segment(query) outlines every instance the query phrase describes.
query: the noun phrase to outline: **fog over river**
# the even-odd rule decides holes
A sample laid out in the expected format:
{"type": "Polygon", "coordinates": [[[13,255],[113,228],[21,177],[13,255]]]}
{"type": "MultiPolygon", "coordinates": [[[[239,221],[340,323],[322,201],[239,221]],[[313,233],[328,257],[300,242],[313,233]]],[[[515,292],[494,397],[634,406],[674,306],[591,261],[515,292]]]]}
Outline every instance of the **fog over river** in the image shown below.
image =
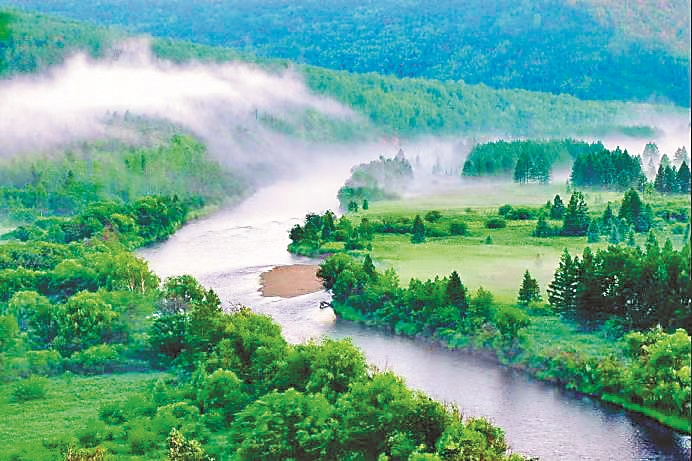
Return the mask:
{"type": "Polygon", "coordinates": [[[353,157],[325,158],[323,168],[316,161],[308,171],[297,172],[264,188],[234,208],[223,210],[187,225],[164,243],[138,252],[160,276],[190,274],[217,292],[226,306],[241,303],[272,317],[280,324],[288,341],[297,342],[313,337],[351,338],[364,352],[370,362],[383,369],[389,369],[403,376],[410,386],[424,391],[434,398],[457,404],[465,416],[485,416],[506,431],[508,441],[513,450],[545,460],[681,460],[690,458],[690,438],[678,434],[646,419],[531,379],[521,373],[464,352],[447,350],[430,344],[395,336],[335,319],[330,309],[319,310],[320,301],[329,299],[329,293],[320,292],[288,299],[262,297],[258,291],[261,273],[278,265],[315,262],[305,258],[294,257],[287,252],[288,230],[295,224],[301,222],[306,213],[337,209],[336,191],[348,176],[351,166],[369,155],[371,159],[377,156],[371,152],[358,159],[353,157]]]}

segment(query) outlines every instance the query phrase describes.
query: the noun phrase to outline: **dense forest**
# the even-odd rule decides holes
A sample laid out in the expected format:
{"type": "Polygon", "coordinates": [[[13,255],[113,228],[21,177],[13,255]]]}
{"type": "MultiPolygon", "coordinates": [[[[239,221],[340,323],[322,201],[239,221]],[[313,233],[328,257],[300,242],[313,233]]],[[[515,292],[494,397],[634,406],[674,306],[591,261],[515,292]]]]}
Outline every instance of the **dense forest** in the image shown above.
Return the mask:
{"type": "MultiPolygon", "coordinates": [[[[601,136],[610,133],[650,137],[655,130],[636,121],[638,114],[677,111],[671,107],[626,104],[618,102],[583,101],[568,95],[554,95],[523,90],[495,90],[483,84],[474,85],[460,81],[441,81],[380,75],[375,73],[355,74],[306,65],[292,64],[284,60],[265,59],[232,49],[197,45],[162,38],[153,40],[151,47],[156,56],[179,63],[200,60],[206,62],[223,62],[234,59],[255,63],[272,72],[280,72],[288,68],[297,68],[312,91],[335,99],[352,108],[377,129],[390,135],[461,134],[501,133],[517,136],[559,137],[580,135],[601,136]]],[[[0,44],[0,53],[7,66],[0,71],[5,76],[39,71],[60,63],[75,50],[84,50],[95,58],[113,56],[111,47],[127,35],[122,31],[90,26],[80,23],[33,14],[14,12],[10,36],[0,44]]],[[[283,128],[282,120],[268,114],[266,122],[274,127],[283,128]]]]}
{"type": "Polygon", "coordinates": [[[500,140],[496,142],[484,143],[475,145],[465,160],[462,171],[462,176],[473,177],[488,176],[513,177],[515,181],[523,183],[530,182],[540,182],[544,183],[549,181],[553,167],[566,167],[582,153],[591,152],[600,152],[605,148],[599,143],[590,144],[585,142],[566,139],[541,141],[532,140],[520,141],[508,141],[500,140]]]}
{"type": "Polygon", "coordinates": [[[110,25],[126,25],[131,31],[192,41],[203,44],[230,47],[263,57],[281,58],[336,70],[397,76],[484,84],[494,88],[522,89],[557,94],[571,94],[584,99],[648,101],[652,98],[670,101],[685,108],[690,106],[689,63],[690,8],[688,2],[619,2],[591,0],[577,2],[537,0],[526,2],[503,0],[466,2],[462,9],[450,0],[430,4],[418,1],[388,0],[377,2],[332,0],[295,3],[276,0],[253,2],[223,1],[190,3],[173,0],[139,1],[104,1],[92,5],[77,1],[4,0],[3,3],[110,25]]]}

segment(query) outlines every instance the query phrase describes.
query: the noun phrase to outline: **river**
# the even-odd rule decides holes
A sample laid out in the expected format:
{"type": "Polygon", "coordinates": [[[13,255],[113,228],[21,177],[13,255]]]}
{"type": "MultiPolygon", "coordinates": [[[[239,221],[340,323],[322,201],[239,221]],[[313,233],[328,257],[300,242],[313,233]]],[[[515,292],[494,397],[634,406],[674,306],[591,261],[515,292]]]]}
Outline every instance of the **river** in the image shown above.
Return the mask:
{"type": "Polygon", "coordinates": [[[320,292],[289,299],[262,297],[258,292],[260,274],[274,266],[310,262],[287,252],[288,230],[310,211],[319,212],[337,208],[336,191],[346,178],[353,159],[342,160],[330,159],[326,169],[317,165],[309,171],[292,174],[262,189],[233,209],[223,210],[187,225],[164,243],[138,252],[159,276],[190,274],[218,293],[225,306],[244,304],[258,312],[268,314],[280,324],[288,341],[297,342],[314,337],[351,338],[364,352],[368,360],[379,368],[392,370],[402,376],[410,386],[424,391],[433,398],[457,404],[465,416],[484,416],[505,430],[508,442],[514,451],[548,460],[690,460],[690,439],[647,419],[586,397],[559,389],[474,355],[388,334],[336,319],[330,309],[319,310],[319,301],[330,299],[328,293],[320,292]]]}

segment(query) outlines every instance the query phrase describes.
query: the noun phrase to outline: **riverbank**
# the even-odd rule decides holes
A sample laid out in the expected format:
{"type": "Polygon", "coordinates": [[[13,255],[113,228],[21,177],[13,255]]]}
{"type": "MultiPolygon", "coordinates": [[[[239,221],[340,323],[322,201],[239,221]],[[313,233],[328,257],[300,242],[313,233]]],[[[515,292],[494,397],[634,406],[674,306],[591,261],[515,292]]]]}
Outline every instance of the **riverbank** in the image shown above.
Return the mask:
{"type": "Polygon", "coordinates": [[[290,298],[323,290],[322,280],[316,275],[319,266],[315,265],[291,265],[289,266],[277,266],[265,272],[260,275],[260,291],[263,297],[275,297],[290,298]]]}
{"type": "Polygon", "coordinates": [[[435,344],[447,349],[468,353],[509,368],[525,373],[534,379],[556,385],[562,388],[595,398],[603,402],[646,417],[661,425],[687,435],[691,433],[690,420],[679,416],[670,415],[653,408],[635,404],[620,396],[611,394],[607,392],[595,392],[587,389],[588,384],[578,382],[571,376],[560,376],[551,372],[553,368],[567,372],[560,356],[548,362],[545,357],[540,357],[527,354],[528,350],[524,350],[519,353],[513,347],[509,354],[501,348],[494,347],[488,344],[476,345],[474,340],[479,338],[469,337],[463,346],[456,345],[443,337],[421,333],[411,335],[403,331],[397,331],[384,325],[376,319],[367,318],[350,306],[339,303],[333,303],[333,309],[338,319],[352,322],[404,337],[408,337],[418,341],[435,344]],[[535,366],[540,362],[544,367],[535,366]]]}

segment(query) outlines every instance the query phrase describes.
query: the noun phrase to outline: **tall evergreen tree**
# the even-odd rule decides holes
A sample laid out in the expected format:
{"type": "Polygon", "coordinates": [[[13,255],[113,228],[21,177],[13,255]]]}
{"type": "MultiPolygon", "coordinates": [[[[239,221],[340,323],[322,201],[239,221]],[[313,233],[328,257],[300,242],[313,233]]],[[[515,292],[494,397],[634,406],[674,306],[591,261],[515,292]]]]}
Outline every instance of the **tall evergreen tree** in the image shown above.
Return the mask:
{"type": "Polygon", "coordinates": [[[375,274],[376,274],[376,270],[372,260],[370,254],[366,254],[363,263],[362,269],[364,273],[365,273],[372,279],[375,274]]]}
{"type": "Polygon", "coordinates": [[[589,224],[588,209],[582,193],[577,191],[572,194],[564,216],[562,234],[569,236],[581,236],[586,234],[589,224]]]}
{"type": "Polygon", "coordinates": [[[614,217],[612,209],[611,204],[612,203],[608,202],[607,206],[603,213],[601,222],[602,222],[603,229],[606,230],[610,228],[614,223],[614,217]]]}
{"type": "Polygon", "coordinates": [[[466,290],[462,283],[459,274],[454,270],[451,274],[446,287],[446,294],[451,305],[459,308],[463,318],[467,307],[466,290]]]}
{"type": "Polygon", "coordinates": [[[528,306],[530,302],[535,301],[540,301],[541,299],[540,288],[536,279],[532,278],[528,270],[526,270],[524,274],[522,284],[519,290],[518,297],[518,303],[524,306],[528,306]]]}
{"type": "Polygon", "coordinates": [[[634,227],[635,232],[647,232],[651,226],[651,222],[652,218],[651,213],[651,209],[642,202],[640,196],[634,189],[631,189],[625,193],[618,217],[625,222],[634,227]]]}
{"type": "Polygon", "coordinates": [[[566,317],[570,317],[574,309],[575,292],[577,280],[576,271],[578,264],[577,257],[573,260],[567,249],[564,249],[557,269],[554,275],[553,281],[549,285],[547,289],[549,303],[559,312],[566,317]]]}
{"type": "Polygon", "coordinates": [[[676,183],[677,181],[677,187],[680,193],[689,194],[691,189],[690,176],[690,170],[688,165],[686,161],[683,161],[677,173],[676,183]]]}
{"type": "Polygon", "coordinates": [[[565,211],[565,206],[559,194],[557,194],[554,198],[552,206],[550,210],[550,215],[551,219],[559,220],[563,219],[565,211]]]}
{"type": "Polygon", "coordinates": [[[415,244],[416,243],[421,243],[425,241],[425,227],[422,219],[420,215],[416,215],[412,227],[412,233],[411,242],[415,244]]]}

